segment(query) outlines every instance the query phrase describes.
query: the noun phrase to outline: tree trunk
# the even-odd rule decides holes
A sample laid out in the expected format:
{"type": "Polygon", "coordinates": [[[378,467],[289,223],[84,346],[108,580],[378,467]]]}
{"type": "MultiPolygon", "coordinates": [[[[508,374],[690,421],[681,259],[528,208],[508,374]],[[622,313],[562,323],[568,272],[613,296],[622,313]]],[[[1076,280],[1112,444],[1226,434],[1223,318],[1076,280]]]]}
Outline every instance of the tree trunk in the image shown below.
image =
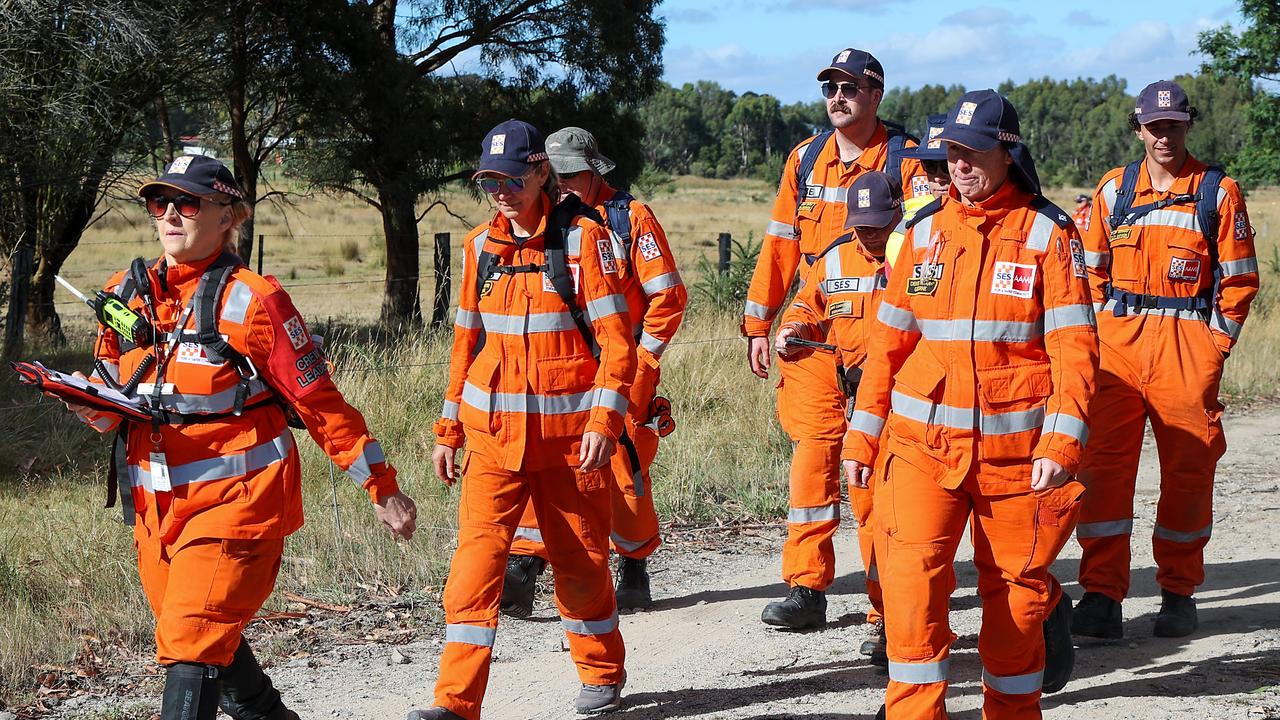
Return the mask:
{"type": "Polygon", "coordinates": [[[31,281],[32,265],[34,261],[38,203],[35,188],[26,188],[21,193],[21,206],[19,213],[21,228],[18,245],[11,264],[10,297],[6,321],[3,354],[6,359],[15,359],[23,353],[25,334],[25,318],[31,281]]]}
{"type": "Polygon", "coordinates": [[[174,160],[176,144],[172,132],[167,103],[164,95],[158,95],[155,101],[155,108],[156,116],[161,135],[164,162],[166,166],[174,160]]]}
{"type": "Polygon", "coordinates": [[[386,278],[380,321],[388,327],[420,327],[423,320],[419,300],[419,238],[416,221],[415,194],[401,187],[391,186],[378,189],[387,249],[386,278]]]}
{"type": "MultiPolygon", "coordinates": [[[[236,4],[237,20],[234,26],[231,42],[231,81],[229,85],[228,96],[232,158],[235,176],[251,205],[256,204],[259,167],[256,156],[250,149],[247,134],[247,111],[245,105],[248,77],[248,20],[245,16],[244,4],[236,4]]],[[[236,245],[237,253],[246,264],[251,264],[254,247],[254,223],[252,216],[240,226],[236,245]]]]}

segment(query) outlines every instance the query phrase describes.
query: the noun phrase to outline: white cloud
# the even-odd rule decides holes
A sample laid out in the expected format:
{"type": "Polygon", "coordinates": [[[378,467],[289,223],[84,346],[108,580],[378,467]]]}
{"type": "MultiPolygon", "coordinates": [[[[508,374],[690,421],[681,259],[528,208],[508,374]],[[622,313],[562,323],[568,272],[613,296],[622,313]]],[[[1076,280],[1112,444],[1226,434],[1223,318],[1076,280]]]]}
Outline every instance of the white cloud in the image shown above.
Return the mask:
{"type": "Polygon", "coordinates": [[[989,28],[1014,24],[1023,24],[1032,18],[1028,16],[1015,14],[1006,9],[987,6],[980,6],[953,14],[942,19],[939,24],[940,27],[946,27],[963,26],[975,28],[989,28]]]}
{"type": "Polygon", "coordinates": [[[1104,21],[1098,18],[1088,11],[1076,10],[1067,14],[1064,18],[1064,23],[1071,26],[1088,27],[1099,27],[1106,24],[1104,21]]]}

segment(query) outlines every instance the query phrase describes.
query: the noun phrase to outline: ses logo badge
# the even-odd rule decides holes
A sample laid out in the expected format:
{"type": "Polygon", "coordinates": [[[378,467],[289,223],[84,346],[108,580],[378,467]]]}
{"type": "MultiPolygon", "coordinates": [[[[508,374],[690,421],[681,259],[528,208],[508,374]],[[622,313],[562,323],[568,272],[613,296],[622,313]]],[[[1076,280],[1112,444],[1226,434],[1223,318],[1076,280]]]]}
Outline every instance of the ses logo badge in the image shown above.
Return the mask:
{"type": "Polygon", "coordinates": [[[1035,283],[1036,266],[1006,262],[996,262],[994,266],[994,272],[991,290],[991,294],[1005,295],[1027,299],[1032,297],[1035,283]]]}

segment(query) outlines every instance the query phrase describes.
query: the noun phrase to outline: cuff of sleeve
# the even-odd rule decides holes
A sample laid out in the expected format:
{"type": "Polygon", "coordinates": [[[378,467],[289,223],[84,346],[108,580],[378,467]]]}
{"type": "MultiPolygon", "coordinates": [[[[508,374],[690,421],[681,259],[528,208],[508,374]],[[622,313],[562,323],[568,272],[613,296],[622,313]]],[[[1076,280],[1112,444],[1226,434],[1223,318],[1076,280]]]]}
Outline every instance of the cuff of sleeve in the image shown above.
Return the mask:
{"type": "Polygon", "coordinates": [[[1229,355],[1235,342],[1228,336],[1217,332],[1212,333],[1213,340],[1219,351],[1225,356],[1229,355]]]}
{"type": "Polygon", "coordinates": [[[1078,472],[1080,463],[1080,453],[1075,451],[1068,454],[1048,446],[1045,441],[1041,441],[1033,455],[1034,458],[1044,458],[1052,460],[1061,465],[1068,473],[1074,477],[1078,472]]]}
{"type": "Polygon", "coordinates": [[[596,432],[604,435],[615,442],[619,439],[623,426],[623,420],[621,416],[611,410],[599,409],[592,413],[591,417],[583,432],[596,432]]]}
{"type": "Polygon", "coordinates": [[[400,492],[396,477],[396,471],[388,465],[386,472],[374,476],[365,482],[364,487],[368,493],[372,503],[377,504],[387,497],[400,492]]]}
{"type": "Polygon", "coordinates": [[[841,459],[856,461],[866,466],[872,466],[875,458],[876,451],[863,432],[852,430],[847,430],[845,436],[841,453],[841,459]]]}
{"type": "Polygon", "coordinates": [[[455,420],[441,418],[434,423],[433,430],[437,438],[437,443],[456,449],[463,447],[464,437],[461,423],[455,420]]]}
{"type": "Polygon", "coordinates": [[[771,322],[745,316],[740,326],[740,330],[743,336],[748,338],[757,337],[768,337],[772,324],[771,322]]]}

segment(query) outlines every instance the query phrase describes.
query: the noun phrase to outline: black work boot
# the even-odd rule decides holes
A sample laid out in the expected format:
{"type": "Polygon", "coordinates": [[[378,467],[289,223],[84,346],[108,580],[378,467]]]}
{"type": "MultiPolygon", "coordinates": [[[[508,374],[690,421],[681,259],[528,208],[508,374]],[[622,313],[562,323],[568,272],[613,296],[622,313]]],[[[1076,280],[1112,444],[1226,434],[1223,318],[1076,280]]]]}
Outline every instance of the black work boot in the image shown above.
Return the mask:
{"type": "Polygon", "coordinates": [[[887,669],[888,665],[887,650],[887,641],[883,622],[872,624],[868,634],[870,636],[861,644],[860,649],[861,654],[870,658],[870,663],[874,666],[887,669]]]}
{"type": "Polygon", "coordinates": [[[769,603],[762,613],[761,620],[766,624],[794,629],[804,629],[825,625],[825,617],[827,602],[823,591],[814,590],[804,586],[796,585],[791,588],[789,595],[785,600],[769,603]]]}
{"type": "Polygon", "coordinates": [[[636,559],[620,556],[617,580],[615,589],[616,603],[619,610],[630,609],[648,609],[652,604],[650,585],[646,559],[636,559]]]}
{"type": "Polygon", "coordinates": [[[500,608],[504,614],[517,618],[527,618],[532,614],[537,577],[542,573],[547,563],[539,557],[513,554],[509,556],[505,573],[500,608]]]}
{"type": "Polygon", "coordinates": [[[407,720],[466,720],[461,716],[442,707],[437,706],[429,709],[415,709],[408,714],[407,720]]]}
{"type": "Polygon", "coordinates": [[[1055,606],[1043,623],[1043,630],[1045,649],[1045,661],[1042,684],[1042,693],[1051,694],[1064,688],[1071,676],[1074,664],[1074,649],[1070,629],[1072,625],[1072,609],[1070,597],[1064,592],[1055,606]]]}
{"type": "Polygon", "coordinates": [[[280,695],[257,661],[247,640],[242,638],[231,664],[221,672],[222,690],[219,704],[224,713],[234,720],[298,720],[298,716],[284,706],[280,695]]]}
{"type": "Polygon", "coordinates": [[[166,678],[161,707],[160,720],[215,720],[218,710],[218,700],[220,689],[219,668],[209,665],[189,663],[177,663],[166,667],[166,678]]]}
{"type": "Polygon", "coordinates": [[[1196,603],[1193,597],[1181,595],[1161,589],[1162,600],[1161,607],[1156,617],[1153,634],[1158,637],[1184,637],[1194,632],[1198,626],[1198,620],[1196,603]]]}
{"type": "Polygon", "coordinates": [[[1074,635],[1116,640],[1123,637],[1123,625],[1121,603],[1099,592],[1085,592],[1082,598],[1073,611],[1070,631],[1074,635]]]}

